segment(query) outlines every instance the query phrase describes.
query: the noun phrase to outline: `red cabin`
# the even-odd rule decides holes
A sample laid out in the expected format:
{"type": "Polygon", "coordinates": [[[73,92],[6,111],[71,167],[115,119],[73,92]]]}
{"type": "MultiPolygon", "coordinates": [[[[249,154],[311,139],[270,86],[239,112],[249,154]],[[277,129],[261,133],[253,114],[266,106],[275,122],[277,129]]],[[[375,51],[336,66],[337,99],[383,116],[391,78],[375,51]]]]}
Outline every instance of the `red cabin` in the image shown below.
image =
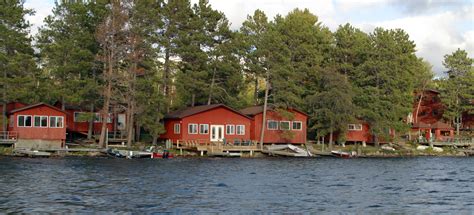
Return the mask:
{"type": "Polygon", "coordinates": [[[9,126],[8,131],[16,133],[18,137],[18,141],[16,142],[15,147],[26,148],[33,148],[37,149],[46,148],[60,148],[64,146],[66,135],[66,129],[65,122],[67,118],[65,112],[53,106],[43,103],[39,103],[32,105],[26,106],[12,110],[8,113],[9,117],[9,126]]]}
{"type": "MultiPolygon", "coordinates": [[[[369,123],[366,122],[362,120],[359,120],[355,123],[348,124],[347,132],[345,141],[351,143],[360,143],[365,144],[367,143],[374,144],[376,140],[374,135],[371,134],[370,127],[369,123]]],[[[379,136],[377,141],[381,144],[389,143],[391,140],[395,135],[395,133],[393,129],[391,129],[389,133],[390,137],[387,141],[387,139],[379,136]]],[[[338,134],[335,134],[333,138],[335,142],[338,138],[338,134]]],[[[327,143],[329,136],[328,134],[325,138],[327,143]]]]}
{"type": "Polygon", "coordinates": [[[169,139],[174,143],[178,141],[189,141],[191,140],[209,142],[240,141],[246,141],[251,140],[251,134],[250,130],[251,124],[251,119],[245,115],[231,108],[221,104],[216,104],[212,105],[207,105],[191,107],[180,110],[167,114],[164,118],[164,122],[166,133],[162,134],[160,138],[169,139]]]}
{"type": "MultiPolygon", "coordinates": [[[[264,138],[263,143],[279,143],[302,144],[306,143],[307,123],[308,116],[304,113],[295,109],[288,109],[281,112],[273,108],[268,107],[266,118],[264,138]]],[[[250,138],[256,141],[260,141],[263,117],[263,106],[253,106],[241,110],[242,113],[252,118],[252,122],[250,130],[251,135],[250,138]]]]}
{"type": "Polygon", "coordinates": [[[454,128],[448,124],[441,122],[444,110],[444,105],[443,105],[439,96],[439,92],[435,90],[425,90],[422,96],[419,92],[416,98],[417,98],[413,106],[413,110],[412,114],[408,118],[408,122],[413,123],[411,128],[412,138],[417,140],[426,142],[431,141],[448,141],[454,139],[454,128]]]}

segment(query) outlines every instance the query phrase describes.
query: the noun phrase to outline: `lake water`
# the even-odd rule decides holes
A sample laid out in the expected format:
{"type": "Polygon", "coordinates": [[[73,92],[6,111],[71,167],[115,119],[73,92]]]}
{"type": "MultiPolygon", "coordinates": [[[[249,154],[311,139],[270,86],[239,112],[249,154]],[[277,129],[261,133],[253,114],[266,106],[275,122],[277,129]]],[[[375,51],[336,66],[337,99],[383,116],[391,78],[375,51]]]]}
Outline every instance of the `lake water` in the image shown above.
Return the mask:
{"type": "Polygon", "coordinates": [[[40,159],[0,157],[0,213],[50,213],[130,212],[139,214],[160,212],[181,213],[330,213],[391,213],[402,214],[437,213],[468,214],[474,213],[474,158],[434,158],[430,157],[374,159],[291,159],[273,158],[251,159],[189,158],[181,158],[166,160],[137,160],[98,158],[66,158],[40,159]]]}

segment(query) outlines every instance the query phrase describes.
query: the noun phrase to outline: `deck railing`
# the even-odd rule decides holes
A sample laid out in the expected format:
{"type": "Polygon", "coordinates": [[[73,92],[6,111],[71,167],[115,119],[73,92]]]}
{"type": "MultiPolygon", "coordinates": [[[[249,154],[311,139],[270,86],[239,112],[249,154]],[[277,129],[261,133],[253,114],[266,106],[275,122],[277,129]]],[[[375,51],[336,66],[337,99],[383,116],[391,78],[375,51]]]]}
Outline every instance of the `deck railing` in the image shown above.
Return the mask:
{"type": "Polygon", "coordinates": [[[18,138],[18,132],[14,131],[1,131],[0,134],[0,141],[16,141],[18,138]]]}
{"type": "Polygon", "coordinates": [[[204,149],[213,151],[216,150],[224,150],[222,151],[228,150],[249,149],[258,148],[258,143],[254,141],[250,140],[240,140],[242,139],[229,140],[217,141],[217,142],[201,139],[197,140],[178,140],[175,144],[177,149],[204,149]]]}

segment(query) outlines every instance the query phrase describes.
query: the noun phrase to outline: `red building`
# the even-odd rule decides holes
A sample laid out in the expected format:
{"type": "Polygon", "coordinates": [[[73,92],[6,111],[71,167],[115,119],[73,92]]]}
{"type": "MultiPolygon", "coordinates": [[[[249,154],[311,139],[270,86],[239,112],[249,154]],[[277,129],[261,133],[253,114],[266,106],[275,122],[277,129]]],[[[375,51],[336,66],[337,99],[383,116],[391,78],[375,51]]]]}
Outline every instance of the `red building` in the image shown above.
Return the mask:
{"type": "Polygon", "coordinates": [[[245,115],[231,108],[221,104],[215,104],[213,105],[207,105],[191,107],[180,110],[167,114],[164,118],[164,123],[166,131],[161,137],[163,139],[170,139],[174,143],[179,140],[184,141],[189,141],[191,140],[209,142],[221,142],[246,141],[251,140],[251,134],[250,130],[251,124],[251,119],[245,115]]]}
{"type": "MultiPolygon", "coordinates": [[[[264,137],[263,143],[281,143],[302,144],[306,143],[307,127],[307,122],[308,116],[304,113],[295,109],[289,109],[281,111],[269,107],[267,111],[266,117],[264,137]]],[[[263,106],[253,106],[241,110],[242,113],[252,118],[250,130],[250,138],[256,141],[260,141],[263,117],[263,106]]]]}
{"type": "MultiPolygon", "coordinates": [[[[378,141],[379,144],[383,144],[391,142],[395,134],[394,130],[392,128],[389,132],[389,138],[378,137],[376,141],[375,136],[371,134],[370,127],[369,123],[366,122],[362,120],[359,120],[354,123],[348,124],[347,130],[346,137],[345,141],[349,143],[373,144],[377,141],[378,141]]],[[[333,138],[335,142],[338,138],[338,134],[335,134],[333,138]]],[[[328,142],[329,136],[329,135],[325,137],[325,142],[328,142]]]]}
{"type": "MultiPolygon", "coordinates": [[[[20,108],[26,106],[26,104],[19,102],[11,102],[6,104],[6,111],[5,109],[7,116],[8,114],[8,112],[12,111],[12,110],[20,108]]],[[[3,131],[3,123],[8,121],[3,119],[1,120],[0,121],[0,131],[3,131]]],[[[3,104],[0,105],[0,110],[4,111],[3,110],[3,104]]]]}
{"type": "Polygon", "coordinates": [[[32,105],[26,106],[9,111],[9,122],[8,131],[16,133],[18,137],[18,140],[14,147],[31,148],[60,148],[64,146],[66,137],[66,131],[65,122],[67,118],[66,116],[66,112],[55,107],[44,103],[40,103],[32,105]]]}
{"type": "Polygon", "coordinates": [[[422,93],[417,93],[413,108],[412,114],[408,118],[408,122],[412,123],[411,134],[412,140],[416,140],[428,142],[429,141],[446,141],[450,140],[454,138],[454,128],[446,123],[442,122],[443,118],[444,107],[439,96],[439,92],[435,90],[426,90],[422,93]]]}

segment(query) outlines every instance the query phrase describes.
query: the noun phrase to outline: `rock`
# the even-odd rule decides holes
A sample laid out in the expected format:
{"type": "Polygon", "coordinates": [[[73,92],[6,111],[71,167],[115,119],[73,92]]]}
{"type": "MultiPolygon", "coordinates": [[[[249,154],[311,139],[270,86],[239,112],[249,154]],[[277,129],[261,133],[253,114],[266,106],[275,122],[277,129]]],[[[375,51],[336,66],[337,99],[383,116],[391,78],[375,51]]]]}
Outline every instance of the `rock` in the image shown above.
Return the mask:
{"type": "Polygon", "coordinates": [[[438,147],[433,147],[433,151],[436,152],[440,153],[444,151],[442,148],[438,147]]]}
{"type": "Polygon", "coordinates": [[[383,150],[391,151],[395,151],[396,150],[392,147],[387,145],[385,145],[381,147],[383,150]]]}
{"type": "Polygon", "coordinates": [[[423,151],[429,148],[429,146],[427,146],[419,145],[419,147],[418,145],[416,149],[422,151],[423,151]]]}

